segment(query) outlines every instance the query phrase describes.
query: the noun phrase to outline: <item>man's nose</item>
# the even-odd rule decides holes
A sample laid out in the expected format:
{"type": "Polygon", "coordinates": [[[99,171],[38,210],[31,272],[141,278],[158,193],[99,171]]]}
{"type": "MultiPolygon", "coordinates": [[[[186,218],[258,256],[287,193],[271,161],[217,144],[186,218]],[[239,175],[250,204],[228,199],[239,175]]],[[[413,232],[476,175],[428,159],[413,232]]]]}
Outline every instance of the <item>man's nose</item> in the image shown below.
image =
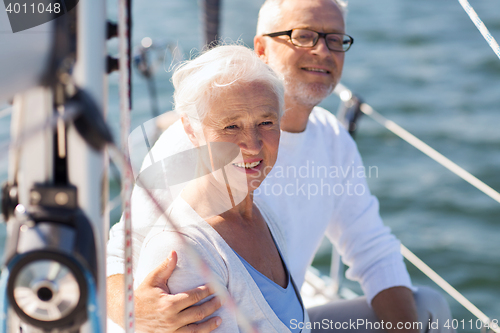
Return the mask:
{"type": "Polygon", "coordinates": [[[313,53],[318,54],[329,55],[332,53],[331,52],[327,45],[326,38],[327,37],[320,36],[322,37],[318,37],[318,40],[314,47],[313,45],[312,51],[313,53]]]}

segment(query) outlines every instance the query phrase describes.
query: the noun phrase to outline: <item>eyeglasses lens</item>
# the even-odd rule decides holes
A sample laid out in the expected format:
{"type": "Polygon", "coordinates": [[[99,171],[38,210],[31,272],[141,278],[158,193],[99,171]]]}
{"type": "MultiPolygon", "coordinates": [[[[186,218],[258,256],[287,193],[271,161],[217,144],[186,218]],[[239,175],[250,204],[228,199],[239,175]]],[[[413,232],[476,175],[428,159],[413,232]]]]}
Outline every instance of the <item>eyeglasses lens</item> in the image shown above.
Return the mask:
{"type": "MultiPolygon", "coordinates": [[[[318,40],[319,36],[317,32],[309,30],[303,29],[294,29],[290,37],[293,44],[300,47],[313,47],[318,40]]],[[[348,50],[352,42],[349,36],[342,34],[326,34],[326,40],[328,48],[333,51],[344,51],[348,50]]]]}
{"type": "Polygon", "coordinates": [[[315,32],[310,30],[300,29],[294,29],[292,32],[291,39],[294,44],[294,45],[304,47],[312,47],[316,42],[318,38],[318,34],[315,32]]]}

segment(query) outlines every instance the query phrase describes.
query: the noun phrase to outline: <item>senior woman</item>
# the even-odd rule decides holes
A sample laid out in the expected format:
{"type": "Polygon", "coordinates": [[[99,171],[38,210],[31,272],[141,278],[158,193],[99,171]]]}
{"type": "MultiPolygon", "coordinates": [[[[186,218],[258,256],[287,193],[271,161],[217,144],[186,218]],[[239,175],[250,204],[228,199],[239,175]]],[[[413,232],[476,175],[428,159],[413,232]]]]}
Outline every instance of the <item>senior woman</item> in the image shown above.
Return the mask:
{"type": "MultiPolygon", "coordinates": [[[[209,282],[216,283],[229,293],[239,309],[260,332],[290,332],[290,322],[307,322],[307,315],[301,302],[300,295],[287,268],[285,241],[276,219],[265,206],[253,203],[253,191],[260,185],[272,168],[277,159],[280,130],[279,126],[284,104],[284,89],[280,78],[250,50],[242,46],[228,45],[214,48],[178,68],[173,75],[175,109],[181,116],[183,127],[190,140],[199,150],[197,165],[197,177],[187,185],[145,239],[140,255],[135,282],[136,286],[175,249],[178,257],[177,266],[167,283],[171,293],[178,293],[209,282]],[[209,281],[197,263],[193,251],[206,263],[216,281],[209,281]]],[[[227,303],[212,315],[223,318],[216,332],[237,332],[241,330],[235,313],[227,303]]]]}

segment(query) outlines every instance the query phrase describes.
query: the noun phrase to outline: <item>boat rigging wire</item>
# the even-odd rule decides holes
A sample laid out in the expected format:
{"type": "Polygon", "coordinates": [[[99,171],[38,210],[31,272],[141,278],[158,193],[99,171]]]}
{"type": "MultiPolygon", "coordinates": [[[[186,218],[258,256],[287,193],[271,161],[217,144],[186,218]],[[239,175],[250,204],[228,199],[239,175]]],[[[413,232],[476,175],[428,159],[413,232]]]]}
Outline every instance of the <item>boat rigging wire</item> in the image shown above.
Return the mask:
{"type": "Polygon", "coordinates": [[[409,261],[433,281],[444,290],[452,297],[474,315],[483,322],[485,326],[497,333],[500,333],[500,329],[498,325],[491,322],[490,318],[481,311],[473,304],[432,269],[420,259],[412,252],[401,243],[401,252],[405,258],[409,261]]]}
{"type": "Polygon", "coordinates": [[[12,114],[13,108],[14,107],[10,106],[4,109],[0,110],[0,119],[1,119],[8,116],[12,114]]]}
{"type": "MultiPolygon", "coordinates": [[[[494,200],[500,203],[500,194],[492,188],[456,164],[401,127],[395,123],[387,119],[375,111],[370,105],[363,103],[360,107],[361,111],[392,132],[428,156],[490,197],[494,200]]],[[[486,325],[490,325],[490,319],[474,305],[407,248],[401,244],[401,251],[404,257],[413,264],[457,301],[478,318],[486,325]]],[[[500,47],[496,41],[473,8],[467,0],[458,0],[461,5],[496,55],[500,58],[500,47]]],[[[344,93],[344,98],[353,94],[346,88],[342,86],[338,89],[339,95],[344,93]]],[[[500,329],[497,324],[496,327],[490,327],[495,333],[500,333],[500,329]]]]}
{"type": "MultiPolygon", "coordinates": [[[[377,112],[369,104],[363,103],[360,106],[360,110],[390,131],[461,178],[469,183],[496,201],[500,203],[500,194],[480,180],[450,160],[394,122],[387,119],[377,112]]],[[[490,325],[492,321],[473,304],[407,248],[401,243],[401,252],[404,257],[413,264],[447,293],[486,325],[490,325]]],[[[336,87],[334,91],[340,98],[344,102],[348,101],[355,95],[347,88],[339,83],[336,87]]],[[[492,325],[490,329],[497,333],[500,333],[500,329],[498,325],[492,325]]]]}
{"type": "Polygon", "coordinates": [[[108,211],[110,211],[110,212],[116,208],[121,204],[121,197],[122,196],[118,195],[111,199],[108,205],[108,211]]]}
{"type": "Polygon", "coordinates": [[[489,31],[473,8],[467,0],[458,0],[472,21],[476,26],[489,45],[493,50],[496,55],[500,58],[500,47],[499,45],[489,31]]]}
{"type": "MultiPolygon", "coordinates": [[[[492,188],[434,149],[394,122],[384,117],[373,109],[370,105],[363,103],[360,106],[360,110],[365,114],[408,143],[449,170],[499,203],[500,203],[500,193],[492,188]]],[[[335,91],[343,101],[351,99],[352,93],[349,89],[339,83],[335,90],[335,91]]]]}
{"type": "MultiPolygon", "coordinates": [[[[130,159],[128,145],[128,138],[130,131],[131,91],[131,47],[130,43],[131,39],[131,0],[119,0],[118,5],[119,9],[118,22],[119,56],[119,85],[120,107],[120,125],[121,146],[123,157],[130,164],[130,159]]],[[[124,295],[124,325],[125,333],[133,333],[135,329],[134,300],[133,280],[132,239],[131,204],[131,198],[133,183],[133,174],[131,168],[122,169],[121,196],[124,220],[124,253],[125,257],[124,268],[124,282],[125,286],[124,295]]]]}
{"type": "Polygon", "coordinates": [[[65,113],[63,114],[56,113],[44,122],[27,130],[20,134],[16,140],[12,141],[8,141],[4,143],[0,144],[0,156],[4,156],[7,157],[7,153],[9,149],[20,149],[23,145],[27,141],[31,139],[41,132],[50,129],[54,130],[57,126],[59,120],[62,119],[65,123],[69,122],[79,115],[79,111],[71,108],[65,110],[65,113]]]}

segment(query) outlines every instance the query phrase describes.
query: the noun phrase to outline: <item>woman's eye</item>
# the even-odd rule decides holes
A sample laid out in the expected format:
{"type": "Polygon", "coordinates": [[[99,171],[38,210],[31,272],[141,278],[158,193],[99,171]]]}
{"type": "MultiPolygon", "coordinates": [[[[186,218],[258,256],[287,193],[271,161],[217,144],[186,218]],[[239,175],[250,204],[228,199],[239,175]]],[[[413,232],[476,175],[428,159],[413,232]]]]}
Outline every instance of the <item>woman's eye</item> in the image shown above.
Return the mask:
{"type": "Polygon", "coordinates": [[[260,124],[262,125],[271,125],[274,123],[271,121],[265,121],[260,124]]]}
{"type": "Polygon", "coordinates": [[[228,125],[230,126],[227,126],[223,129],[237,129],[237,125],[228,125]]]}

